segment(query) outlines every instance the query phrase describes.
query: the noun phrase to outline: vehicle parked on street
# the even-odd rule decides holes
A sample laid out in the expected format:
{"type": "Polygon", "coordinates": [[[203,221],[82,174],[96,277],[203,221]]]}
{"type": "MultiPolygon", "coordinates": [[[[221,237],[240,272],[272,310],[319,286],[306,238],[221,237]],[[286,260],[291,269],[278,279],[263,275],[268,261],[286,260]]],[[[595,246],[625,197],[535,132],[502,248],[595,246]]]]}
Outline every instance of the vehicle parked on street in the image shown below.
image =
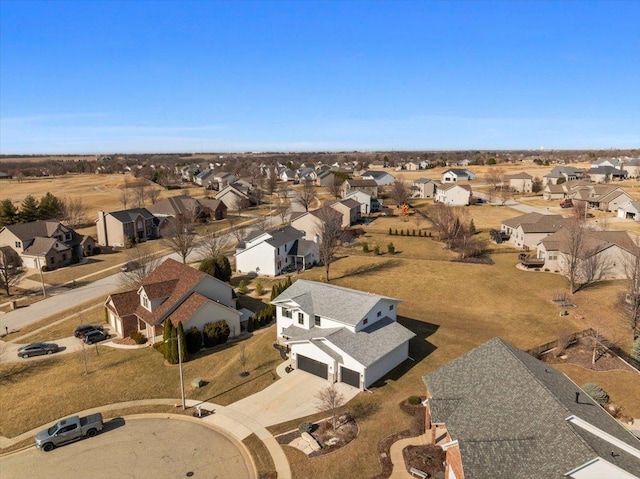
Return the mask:
{"type": "Polygon", "coordinates": [[[563,208],[569,208],[573,207],[573,204],[571,199],[565,199],[560,203],[560,207],[563,208]]]}
{"type": "Polygon", "coordinates": [[[88,333],[92,331],[103,331],[103,327],[98,325],[85,324],[85,325],[78,326],[74,332],[74,336],[77,338],[84,338],[84,336],[88,333]]]}
{"type": "Polygon", "coordinates": [[[94,437],[103,429],[104,425],[103,418],[100,412],[84,417],[74,416],[59,421],[49,428],[38,433],[35,438],[35,444],[37,448],[47,452],[53,450],[55,447],[87,437],[94,437]]]}
{"type": "Polygon", "coordinates": [[[83,341],[88,344],[92,344],[108,339],[110,335],[106,332],[101,330],[94,330],[84,334],[83,341]]]}
{"type": "Polygon", "coordinates": [[[32,356],[43,355],[48,354],[46,355],[52,354],[59,351],[59,346],[54,343],[33,343],[28,345],[20,347],[17,352],[17,356],[24,358],[28,358],[32,356]]]}

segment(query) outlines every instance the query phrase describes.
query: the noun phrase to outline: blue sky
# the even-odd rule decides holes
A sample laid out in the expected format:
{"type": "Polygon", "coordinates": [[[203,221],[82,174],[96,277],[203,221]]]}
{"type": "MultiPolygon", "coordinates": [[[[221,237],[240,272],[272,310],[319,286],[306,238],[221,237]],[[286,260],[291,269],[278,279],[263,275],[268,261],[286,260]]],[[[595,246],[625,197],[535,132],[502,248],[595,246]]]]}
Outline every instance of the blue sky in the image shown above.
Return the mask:
{"type": "Polygon", "coordinates": [[[453,149],[612,148],[640,148],[640,1],[501,2],[479,1],[327,1],[231,1],[18,1],[0,0],[0,153],[60,153],[453,149]]]}

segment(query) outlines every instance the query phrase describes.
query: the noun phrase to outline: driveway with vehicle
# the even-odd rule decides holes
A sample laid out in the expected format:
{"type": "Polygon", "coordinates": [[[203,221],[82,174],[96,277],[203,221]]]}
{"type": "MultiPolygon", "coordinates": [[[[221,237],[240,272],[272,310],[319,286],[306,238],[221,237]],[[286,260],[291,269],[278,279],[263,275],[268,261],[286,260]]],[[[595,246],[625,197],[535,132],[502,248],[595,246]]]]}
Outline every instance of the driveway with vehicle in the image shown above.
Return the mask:
{"type": "Polygon", "coordinates": [[[178,419],[154,418],[127,418],[108,421],[102,433],[93,438],[72,443],[47,453],[40,451],[33,447],[23,452],[2,458],[2,479],[33,477],[80,479],[89,477],[93,479],[143,478],[172,479],[180,477],[246,479],[256,477],[250,461],[242,447],[225,435],[202,424],[178,419]]]}

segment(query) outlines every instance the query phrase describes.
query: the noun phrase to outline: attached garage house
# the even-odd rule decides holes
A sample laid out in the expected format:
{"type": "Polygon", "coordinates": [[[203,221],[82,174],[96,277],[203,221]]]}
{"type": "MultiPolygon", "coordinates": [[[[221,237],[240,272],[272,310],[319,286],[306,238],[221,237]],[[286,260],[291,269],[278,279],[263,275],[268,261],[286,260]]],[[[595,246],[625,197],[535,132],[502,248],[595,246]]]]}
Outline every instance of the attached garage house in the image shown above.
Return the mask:
{"type": "Polygon", "coordinates": [[[333,382],[342,382],[361,389],[367,388],[409,357],[409,340],[416,335],[397,322],[397,307],[400,300],[313,281],[299,280],[272,301],[276,307],[278,340],[290,346],[292,366],[333,382]]]}

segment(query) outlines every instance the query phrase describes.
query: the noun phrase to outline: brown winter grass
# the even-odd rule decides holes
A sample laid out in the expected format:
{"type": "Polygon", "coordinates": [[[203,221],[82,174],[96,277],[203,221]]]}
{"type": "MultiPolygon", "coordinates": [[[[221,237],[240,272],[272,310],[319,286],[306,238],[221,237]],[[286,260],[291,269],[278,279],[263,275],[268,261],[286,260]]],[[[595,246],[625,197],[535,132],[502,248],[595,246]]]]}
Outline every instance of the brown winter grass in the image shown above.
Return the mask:
{"type": "MultiPolygon", "coordinates": [[[[6,411],[0,416],[0,435],[12,437],[58,418],[79,411],[112,403],[150,398],[175,398],[179,402],[180,392],[177,366],[166,366],[161,354],[150,347],[134,350],[115,349],[107,346],[86,348],[88,375],[85,374],[82,352],[49,357],[43,360],[0,364],[0,383],[3,393],[3,400],[12,405],[11,414],[6,411]]],[[[249,376],[245,378],[239,376],[238,343],[230,343],[217,350],[204,353],[184,364],[185,390],[188,399],[208,400],[225,405],[263,389],[275,380],[275,368],[279,362],[279,355],[272,346],[276,328],[271,329],[246,340],[249,376]],[[197,390],[189,389],[189,381],[197,376],[206,382],[205,386],[197,390]]]]}

